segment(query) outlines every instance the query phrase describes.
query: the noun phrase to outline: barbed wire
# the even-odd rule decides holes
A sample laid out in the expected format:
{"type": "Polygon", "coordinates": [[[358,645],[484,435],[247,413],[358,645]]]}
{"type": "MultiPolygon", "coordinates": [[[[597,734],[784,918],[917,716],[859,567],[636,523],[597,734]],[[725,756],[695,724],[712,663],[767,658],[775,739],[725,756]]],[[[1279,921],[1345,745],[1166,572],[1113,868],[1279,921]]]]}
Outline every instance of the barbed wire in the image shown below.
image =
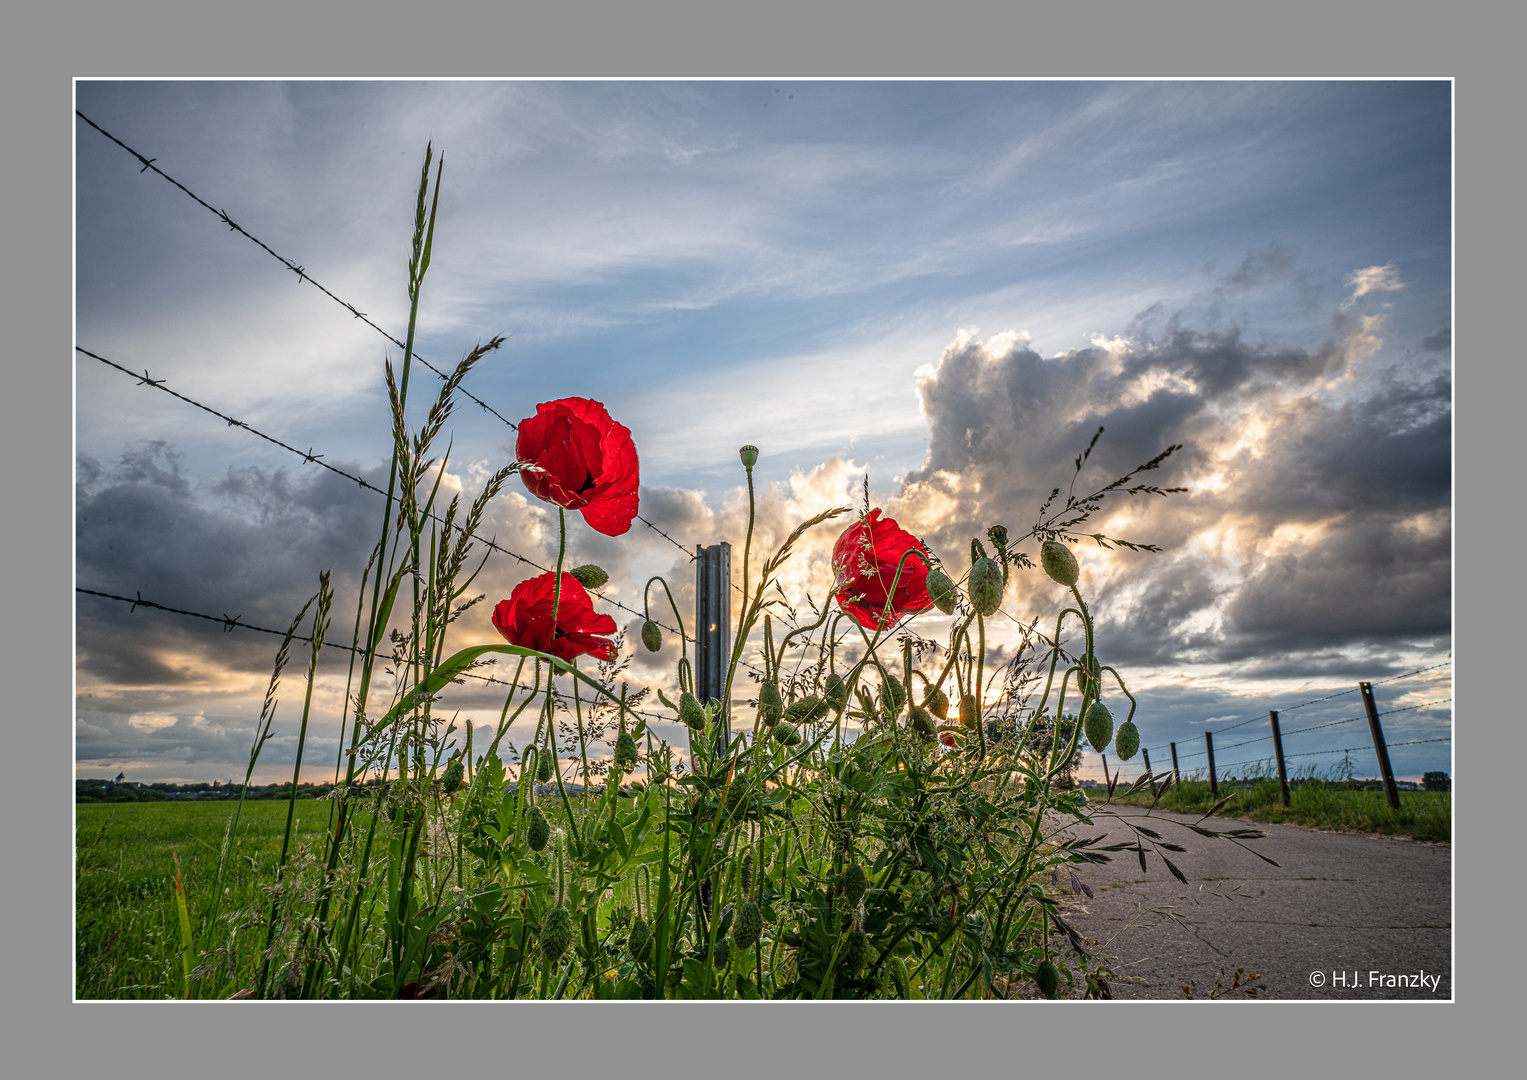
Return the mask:
{"type": "MultiPolygon", "coordinates": [[[[138,380],[138,384],[152,387],[225,421],[228,425],[241,428],[312,463],[356,483],[360,487],[387,498],[385,491],[363,479],[322,460],[325,455],[314,453],[312,448],[305,452],[255,428],[247,422],[237,420],[218,410],[177,392],[164,385],[167,380],[150,378],[146,368],[142,376],[124,366],[77,345],[76,351],[95,359],[138,380]]],[[[491,550],[511,557],[544,573],[553,571],[533,560],[476,533],[469,533],[471,537],[491,550]]],[[[635,615],[647,618],[646,614],[593,590],[589,590],[593,596],[635,615]]],[[[671,633],[679,634],[686,641],[693,642],[695,638],[682,634],[678,629],[654,619],[659,626],[671,633]]],[[[445,523],[436,513],[430,512],[428,516],[439,524],[445,523]]]]}
{"type": "MultiPolygon", "coordinates": [[[[352,304],[340,298],[310,275],[303,266],[279,254],[230,218],[227,212],[212,205],[154,164],[157,158],[148,158],[97,124],[78,110],[75,115],[143,163],[140,173],[151,170],[169,182],[236,232],[250,240],[289,270],[297,274],[299,283],[307,282],[398,347],[408,352],[408,346],[381,327],[352,304]]],[[[464,388],[458,387],[461,393],[489,413],[513,427],[514,425],[484,401],[464,388]]],[[[410,354],[441,379],[447,382],[450,377],[415,351],[410,354]]]]}
{"type": "MultiPolygon", "coordinates": [[[[245,237],[298,276],[299,284],[306,281],[402,350],[409,351],[405,344],[373,321],[351,303],[342,299],[307,273],[305,267],[282,255],[231,219],[225,210],[216,208],[154,164],[157,158],[148,158],[103,128],[77,109],[76,114],[89,125],[143,163],[141,172],[151,170],[169,182],[236,232],[245,237]]],[[[457,386],[461,393],[516,432],[519,426],[463,387],[457,386]]],[[[676,540],[645,516],[637,514],[637,519],[688,555],[692,562],[695,557],[685,545],[676,540]]],[[[411,355],[443,381],[450,377],[413,350],[411,355]]]]}
{"type": "MultiPolygon", "coordinates": [[[[1348,748],[1342,748],[1283,755],[1285,759],[1294,757],[1327,756],[1338,754],[1346,754],[1356,751],[1372,749],[1371,745],[1348,748]]],[[[1217,771],[1223,771],[1250,765],[1257,765],[1273,760],[1268,757],[1221,764],[1217,764],[1217,771]]],[[[1451,736],[1422,740],[1414,740],[1386,744],[1389,748],[1447,741],[1451,741],[1451,736]]],[[[1221,782],[1226,782],[1229,778],[1221,778],[1221,782]]]]}
{"type": "MultiPolygon", "coordinates": [[[[139,607],[151,608],[221,624],[225,633],[230,633],[235,629],[245,629],[277,636],[285,636],[286,632],[243,622],[238,616],[212,616],[202,613],[173,607],[142,598],[140,590],[132,598],[76,586],[75,592],[130,603],[134,611],[139,607]]],[[[521,690],[534,691],[535,687],[463,670],[456,676],[510,687],[521,690]]],[[[325,640],[322,646],[363,656],[366,650],[357,646],[346,645],[325,640]]],[[[648,718],[665,722],[677,722],[676,717],[663,716],[628,707],[628,711],[648,718]]],[[[292,640],[307,643],[313,641],[311,637],[293,633],[292,640]]]]}
{"type": "MultiPolygon", "coordinates": [[[[1279,732],[1284,737],[1346,724],[1367,719],[1366,715],[1351,717],[1302,728],[1279,732]]],[[[1377,716],[1382,717],[1416,710],[1449,702],[1453,699],[1448,698],[1380,712],[1377,716]]],[[[1219,750],[1226,750],[1272,740],[1273,735],[1256,738],[1215,748],[1219,750]]],[[[1199,750],[1187,754],[1179,753],[1179,760],[1190,758],[1207,756],[1207,750],[1199,750]]],[[[1171,749],[1169,745],[1152,749],[1158,752],[1171,749]]],[[[1407,745],[1399,742],[1386,745],[1407,745]]],[[[1302,756],[1285,754],[1285,757],[1302,756]]]]}

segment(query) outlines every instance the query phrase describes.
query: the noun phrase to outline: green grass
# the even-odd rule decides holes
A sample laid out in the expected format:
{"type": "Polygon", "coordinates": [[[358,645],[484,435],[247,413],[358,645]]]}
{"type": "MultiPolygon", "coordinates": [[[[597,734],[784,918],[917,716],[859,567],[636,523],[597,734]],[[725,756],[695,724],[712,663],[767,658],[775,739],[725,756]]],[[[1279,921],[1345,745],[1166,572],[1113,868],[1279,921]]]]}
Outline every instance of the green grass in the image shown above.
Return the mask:
{"type": "MultiPolygon", "coordinates": [[[[1283,807],[1280,785],[1276,779],[1261,778],[1244,787],[1220,784],[1220,798],[1235,793],[1216,816],[1232,816],[1259,822],[1289,824],[1334,831],[1403,836],[1419,840],[1447,843],[1451,841],[1451,792],[1400,791],[1400,809],[1391,809],[1383,791],[1348,790],[1341,782],[1310,780],[1291,786],[1291,807],[1283,807]]],[[[1207,780],[1189,780],[1174,786],[1156,803],[1161,809],[1185,813],[1205,813],[1216,803],[1207,780]]],[[[1153,802],[1147,791],[1126,798],[1116,795],[1115,801],[1146,807],[1153,802]]]]}
{"type": "MultiPolygon", "coordinates": [[[[235,805],[229,803],[159,802],[83,805],[76,806],[76,998],[179,998],[182,990],[180,936],[174,886],[177,855],[192,924],[200,925],[209,908],[220,848],[235,805]]],[[[287,802],[246,802],[241,815],[234,851],[224,872],[223,912],[253,911],[270,902],[257,886],[272,879],[284,832],[287,802]]],[[[326,826],[330,803],[298,799],[296,835],[306,840],[320,835],[326,826]]],[[[217,932],[218,939],[233,938],[235,967],[247,966],[263,941],[263,927],[217,932]]]]}

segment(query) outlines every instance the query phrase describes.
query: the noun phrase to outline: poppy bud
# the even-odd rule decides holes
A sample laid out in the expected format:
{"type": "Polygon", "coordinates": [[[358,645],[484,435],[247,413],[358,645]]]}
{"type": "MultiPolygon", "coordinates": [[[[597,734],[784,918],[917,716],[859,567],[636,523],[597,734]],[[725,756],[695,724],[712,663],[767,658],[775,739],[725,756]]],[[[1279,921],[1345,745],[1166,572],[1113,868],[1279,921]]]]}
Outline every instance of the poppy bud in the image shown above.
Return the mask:
{"type": "Polygon", "coordinates": [[[893,675],[888,675],[882,693],[883,703],[889,716],[893,717],[898,714],[906,700],[906,692],[899,680],[893,675]]]}
{"type": "Polygon", "coordinates": [[[634,738],[630,732],[622,731],[617,740],[614,756],[614,762],[617,768],[628,769],[636,764],[638,753],[634,738]]]}
{"type": "Polygon", "coordinates": [[[741,864],[739,878],[740,890],[744,896],[750,896],[752,892],[752,886],[754,858],[753,853],[750,849],[744,855],[741,864]]]}
{"type": "Polygon", "coordinates": [[[968,581],[968,593],[972,605],[982,617],[991,615],[1000,605],[1003,592],[1003,583],[1001,569],[995,561],[989,558],[981,558],[976,561],[972,567],[968,581]]]}
{"type": "Polygon", "coordinates": [[[461,788],[464,772],[463,765],[460,758],[453,758],[442,776],[442,789],[446,795],[453,795],[461,788]]]}
{"type": "Polygon", "coordinates": [[[761,723],[766,727],[771,727],[781,719],[784,711],[784,703],[776,684],[771,681],[765,681],[760,688],[759,699],[759,715],[761,723]]]}
{"type": "Polygon", "coordinates": [[[705,716],[703,708],[693,693],[686,691],[681,695],[679,709],[679,719],[687,726],[696,730],[702,730],[705,725],[705,716]]]}
{"type": "Polygon", "coordinates": [[[716,942],[714,948],[713,960],[716,967],[725,967],[730,957],[730,947],[725,938],[719,938],[716,942]]]}
{"type": "Polygon", "coordinates": [[[1138,730],[1132,721],[1127,721],[1119,727],[1115,740],[1115,747],[1117,755],[1123,760],[1127,761],[1138,751],[1140,742],[1138,730]]]}
{"type": "Polygon", "coordinates": [[[644,621],[641,631],[641,639],[644,646],[649,652],[658,652],[662,645],[662,635],[659,626],[651,619],[644,621]]]}
{"type": "Polygon", "coordinates": [[[949,707],[949,700],[947,695],[935,686],[929,692],[924,701],[924,706],[933,714],[942,719],[947,719],[949,707]]]}
{"type": "Polygon", "coordinates": [[[962,696],[959,709],[959,718],[962,725],[968,729],[974,730],[979,723],[979,708],[975,696],[968,694],[962,696]]]}
{"type": "Polygon", "coordinates": [[[751,470],[757,462],[759,451],[757,447],[750,444],[742,446],[739,452],[741,461],[745,468],[751,470]]]}
{"type": "Polygon", "coordinates": [[[820,698],[813,696],[806,696],[790,704],[785,711],[786,719],[797,725],[816,721],[826,714],[828,707],[827,702],[820,698]]]}
{"type": "Polygon", "coordinates": [[[1101,752],[1106,749],[1113,736],[1113,720],[1110,710],[1100,701],[1096,701],[1088,708],[1084,722],[1084,729],[1089,742],[1097,752],[1101,752]]]}
{"type": "Polygon", "coordinates": [[[531,850],[539,852],[545,848],[550,836],[550,828],[549,823],[543,811],[537,806],[532,806],[527,816],[526,833],[526,841],[531,850]]]}
{"type": "Polygon", "coordinates": [[[827,677],[825,692],[825,698],[831,708],[836,712],[840,712],[846,707],[848,699],[848,688],[843,679],[834,672],[827,677]]]}
{"type": "Polygon", "coordinates": [[[733,942],[739,950],[749,949],[759,940],[763,926],[762,914],[757,902],[747,898],[739,905],[733,927],[733,942]]]}
{"type": "Polygon", "coordinates": [[[629,933],[627,941],[627,950],[632,959],[638,961],[644,960],[652,939],[650,928],[643,918],[637,917],[634,922],[629,933]]]}
{"type": "Polygon", "coordinates": [[[788,721],[782,721],[774,726],[772,733],[775,740],[786,746],[795,746],[801,743],[802,737],[797,727],[788,721]]]}
{"type": "Polygon", "coordinates": [[[1067,546],[1054,540],[1044,542],[1041,548],[1041,564],[1046,574],[1058,583],[1069,587],[1075,585],[1079,577],[1079,565],[1074,555],[1067,546]]]}
{"type": "Polygon", "coordinates": [[[548,967],[555,964],[560,959],[572,942],[573,934],[573,922],[570,914],[565,907],[558,906],[549,911],[543,921],[540,930],[540,949],[543,962],[548,967]]]}
{"type": "Polygon", "coordinates": [[[549,751],[544,749],[537,752],[537,781],[542,784],[547,783],[552,779],[553,771],[553,762],[549,751]]]}
{"type": "Polygon", "coordinates": [[[1060,980],[1058,968],[1052,961],[1045,959],[1039,964],[1035,973],[1035,982],[1042,995],[1046,998],[1052,1000],[1056,998],[1060,980]]]}
{"type": "Polygon", "coordinates": [[[867,891],[868,884],[864,868],[858,863],[852,863],[845,870],[840,882],[840,886],[844,899],[850,908],[856,906],[867,891]]]}
{"type": "Polygon", "coordinates": [[[953,614],[959,596],[958,589],[947,575],[939,567],[929,571],[926,580],[926,590],[935,607],[946,615],[953,614]]]}
{"type": "Polygon", "coordinates": [[[609,582],[609,575],[604,569],[594,564],[585,564],[568,571],[587,589],[599,589],[609,582]]]}
{"type": "Polygon", "coordinates": [[[858,974],[868,961],[871,948],[868,937],[864,930],[856,927],[849,933],[842,955],[842,965],[847,974],[851,976],[858,974]]]}
{"type": "Polygon", "coordinates": [[[926,739],[933,739],[937,733],[936,725],[928,711],[921,707],[915,706],[911,709],[909,726],[917,734],[926,739]]]}

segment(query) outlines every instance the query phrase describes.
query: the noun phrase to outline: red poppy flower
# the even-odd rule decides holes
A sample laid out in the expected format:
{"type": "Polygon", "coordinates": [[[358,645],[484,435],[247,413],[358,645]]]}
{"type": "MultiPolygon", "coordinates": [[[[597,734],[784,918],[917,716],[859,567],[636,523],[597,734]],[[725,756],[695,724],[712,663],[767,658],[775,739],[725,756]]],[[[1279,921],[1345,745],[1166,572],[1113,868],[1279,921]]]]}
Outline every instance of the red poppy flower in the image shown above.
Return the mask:
{"type": "Polygon", "coordinates": [[[538,467],[520,474],[528,490],[538,498],[572,510],[580,510],[589,526],[610,537],[627,532],[638,510],[639,462],[629,429],[613,420],[600,402],[582,398],[567,398],[538,405],[536,415],[520,422],[516,450],[518,460],[538,467]]]}
{"type": "Polygon", "coordinates": [[[836,594],[840,607],[863,626],[872,629],[889,626],[904,616],[931,608],[933,604],[926,590],[927,566],[922,557],[914,553],[901,565],[902,556],[910,550],[926,550],[920,540],[900,528],[892,518],[881,519],[878,507],[845,530],[836,542],[833,553],[834,576],[839,586],[836,594]],[[888,619],[883,619],[892,581],[896,583],[888,619]]]}
{"type": "Polygon", "coordinates": [[[940,740],[943,745],[949,747],[956,747],[956,740],[953,732],[945,732],[940,735],[940,740]]]}
{"type": "Polygon", "coordinates": [[[615,633],[616,621],[609,615],[596,613],[584,587],[569,573],[562,573],[560,598],[554,625],[552,618],[556,573],[548,572],[522,582],[512,590],[510,598],[499,602],[493,614],[493,624],[510,643],[569,660],[586,653],[604,661],[613,661],[617,655],[616,644],[599,635],[615,633]]]}

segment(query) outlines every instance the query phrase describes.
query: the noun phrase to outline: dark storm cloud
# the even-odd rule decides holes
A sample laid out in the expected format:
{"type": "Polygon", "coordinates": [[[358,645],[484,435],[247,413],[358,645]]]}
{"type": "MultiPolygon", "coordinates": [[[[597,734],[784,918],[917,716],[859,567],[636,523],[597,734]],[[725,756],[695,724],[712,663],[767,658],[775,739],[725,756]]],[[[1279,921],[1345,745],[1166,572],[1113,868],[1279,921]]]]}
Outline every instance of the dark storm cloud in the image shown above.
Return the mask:
{"type": "MultiPolygon", "coordinates": [[[[332,568],[336,591],[352,591],[380,523],[381,498],[330,472],[298,478],[285,469],[233,468],[220,480],[192,487],[173,448],[162,441],[127,449],[112,469],[85,457],[80,463],[76,521],[77,583],[83,588],[148,599],[168,606],[282,630],[317,588],[319,571],[332,568]]],[[[156,653],[198,652],[210,663],[246,669],[269,668],[275,640],[243,630],[210,634],[184,617],[130,610],[126,605],[82,595],[77,600],[79,653],[82,666],[112,681],[161,685],[195,677],[191,670],[175,671],[152,659],[156,653]]],[[[348,470],[379,480],[352,465],[348,470]]],[[[336,604],[336,623],[344,609],[336,604]]]]}
{"type": "MultiPolygon", "coordinates": [[[[1237,327],[1205,332],[1172,320],[1160,336],[1099,345],[1047,359],[1012,334],[980,343],[963,333],[918,385],[931,433],[927,462],[909,475],[893,507],[926,524],[923,534],[946,558],[994,522],[1021,534],[1051,488],[1069,483],[1072,460],[1101,425],[1106,431],[1077,480],[1076,493],[1094,490],[1176,442],[1185,445],[1161,470],[1140,477],[1159,486],[1192,486],[1192,494],[1142,500],[1123,539],[1161,545],[1161,555],[1119,553],[1099,582],[1096,609],[1112,655],[1130,663],[1243,662],[1442,639],[1450,633],[1451,384],[1447,376],[1365,369],[1379,323],[1354,313],[1336,312],[1327,339],[1311,348],[1245,340],[1237,327]]],[[[1112,496],[1097,521],[1108,518],[1128,496],[1112,496]]],[[[1020,576],[1019,593],[1048,584],[1020,576]]]]}

